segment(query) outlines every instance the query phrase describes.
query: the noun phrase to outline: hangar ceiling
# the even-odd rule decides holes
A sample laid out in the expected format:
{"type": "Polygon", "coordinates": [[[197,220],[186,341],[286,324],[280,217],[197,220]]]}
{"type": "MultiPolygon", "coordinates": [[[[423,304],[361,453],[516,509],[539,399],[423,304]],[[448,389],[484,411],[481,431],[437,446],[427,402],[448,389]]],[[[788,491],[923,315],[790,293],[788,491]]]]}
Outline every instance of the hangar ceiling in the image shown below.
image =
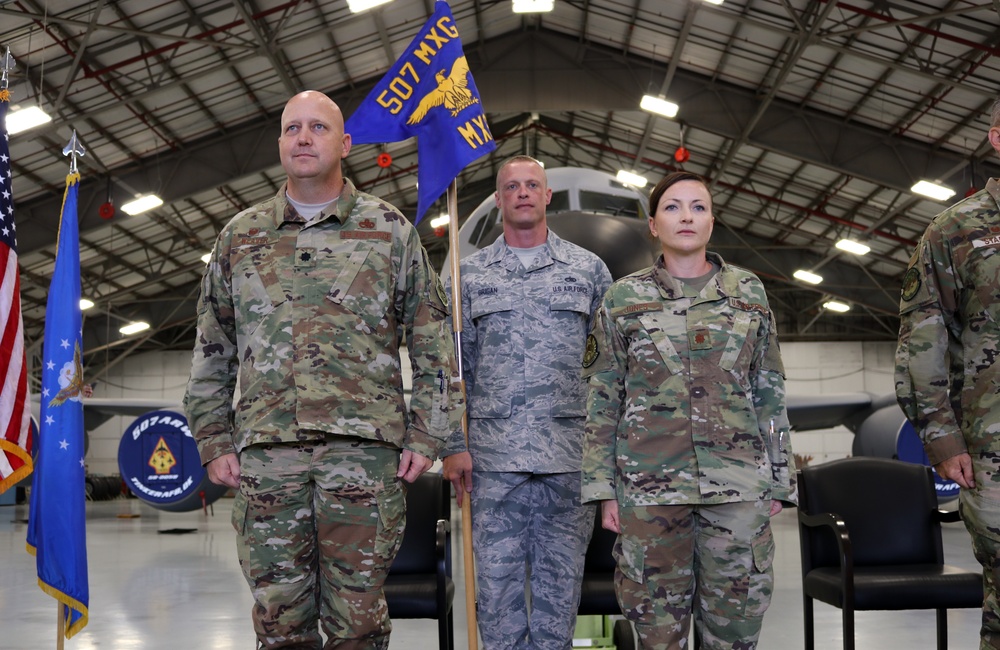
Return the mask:
{"type": "MultiPolygon", "coordinates": [[[[564,165],[639,172],[654,180],[680,166],[712,179],[717,223],[711,248],[764,278],[783,340],[894,340],[898,325],[896,307],[902,273],[920,233],[946,203],[916,196],[909,189],[919,179],[937,180],[962,194],[1000,172],[998,160],[986,140],[989,107],[1000,92],[1000,0],[864,1],[764,0],[557,0],[551,14],[513,14],[510,0],[452,0],[451,7],[498,149],[467,167],[458,181],[462,217],[491,191],[498,161],[525,152],[553,167],[564,165]],[[637,108],[642,94],[663,95],[681,106],[675,120],[654,116],[637,108]],[[843,236],[867,242],[872,251],[860,258],[833,248],[843,236]],[[821,304],[833,296],[853,306],[847,314],[828,313],[821,304]],[[814,287],[791,277],[800,267],[824,276],[814,287]],[[688,162],[677,163],[673,154],[681,144],[691,152],[688,162]]],[[[218,231],[236,212],[274,194],[283,179],[276,148],[279,115],[288,96],[307,88],[325,91],[350,115],[434,11],[432,0],[400,0],[354,15],[343,0],[0,0],[0,41],[18,62],[9,82],[13,105],[39,105],[54,116],[53,123],[10,137],[26,340],[34,358],[40,354],[61,199],[69,163],[61,153],[74,128],[88,153],[81,161],[80,221],[83,294],[97,305],[84,313],[87,378],[96,380],[136,350],[191,348],[194,335],[194,309],[203,263],[218,231]],[[163,207],[140,215],[101,219],[99,205],[150,191],[164,198],[163,207]],[[154,327],[130,338],[118,334],[120,324],[145,319],[154,327]]],[[[360,188],[388,199],[412,218],[416,207],[416,142],[354,147],[345,172],[360,188]],[[394,159],[388,170],[375,164],[382,151],[394,159]]],[[[418,228],[433,259],[442,261],[448,241],[434,233],[425,219],[418,228]]]]}

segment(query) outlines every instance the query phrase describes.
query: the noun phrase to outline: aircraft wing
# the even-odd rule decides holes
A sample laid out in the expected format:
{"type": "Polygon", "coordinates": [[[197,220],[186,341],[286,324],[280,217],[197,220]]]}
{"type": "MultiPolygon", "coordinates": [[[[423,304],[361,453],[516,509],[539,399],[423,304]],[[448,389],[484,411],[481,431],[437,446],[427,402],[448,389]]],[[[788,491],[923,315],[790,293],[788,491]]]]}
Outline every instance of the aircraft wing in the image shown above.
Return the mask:
{"type": "Polygon", "coordinates": [[[155,398],[91,398],[83,398],[85,431],[91,431],[116,415],[137,417],[151,411],[167,409],[172,410],[183,411],[177,399],[155,398]]]}
{"type": "Polygon", "coordinates": [[[874,404],[883,400],[865,392],[824,395],[787,395],[786,400],[789,420],[792,430],[799,431],[832,428],[843,424],[854,431],[860,420],[875,410],[874,404]]]}

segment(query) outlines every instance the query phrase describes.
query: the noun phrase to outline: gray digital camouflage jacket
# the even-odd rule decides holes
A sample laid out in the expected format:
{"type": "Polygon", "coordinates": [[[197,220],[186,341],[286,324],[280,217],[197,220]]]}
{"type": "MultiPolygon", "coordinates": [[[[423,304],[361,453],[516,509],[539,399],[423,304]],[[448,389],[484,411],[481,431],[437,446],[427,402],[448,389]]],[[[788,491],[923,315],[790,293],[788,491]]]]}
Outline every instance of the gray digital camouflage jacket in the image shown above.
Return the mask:
{"type": "MultiPolygon", "coordinates": [[[[526,269],[501,235],[494,243],[461,261],[462,305],[462,357],[468,403],[470,451],[476,471],[556,473],[580,471],[587,386],[581,376],[581,361],[592,316],[611,281],[609,270],[598,256],[549,232],[546,246],[526,269]]],[[[462,433],[456,430],[444,455],[466,450],[462,433]]]]}

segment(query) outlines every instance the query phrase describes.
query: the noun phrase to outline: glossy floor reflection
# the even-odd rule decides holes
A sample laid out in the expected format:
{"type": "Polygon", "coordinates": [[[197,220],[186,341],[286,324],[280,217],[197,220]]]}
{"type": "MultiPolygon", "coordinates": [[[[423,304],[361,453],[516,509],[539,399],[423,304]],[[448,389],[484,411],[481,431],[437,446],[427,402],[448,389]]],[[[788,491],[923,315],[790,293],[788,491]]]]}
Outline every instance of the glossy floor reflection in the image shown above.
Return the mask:
{"type": "MultiPolygon", "coordinates": [[[[87,534],[91,597],[89,626],[66,643],[67,650],[115,650],[148,649],[225,650],[255,647],[249,619],[251,598],[237,564],[233,532],[229,524],[231,498],[216,502],[213,514],[160,512],[131,499],[87,504],[87,534]],[[164,530],[197,528],[190,534],[163,534],[164,530]]],[[[0,565],[4,570],[0,588],[0,650],[36,650],[55,647],[56,602],[38,588],[33,557],[25,552],[26,506],[0,506],[0,565]]],[[[796,512],[787,510],[776,517],[776,590],[758,646],[763,650],[803,648],[803,636],[796,512]]],[[[934,648],[934,613],[912,612],[862,612],[857,615],[857,648],[877,650],[893,647],[934,648]]],[[[432,621],[397,620],[389,650],[435,650],[438,646],[436,622],[432,621]]],[[[950,648],[978,648],[978,610],[952,610],[949,614],[950,648]]],[[[461,533],[457,512],[453,514],[456,581],[456,649],[468,649],[462,565],[459,554],[461,533]]],[[[963,525],[947,524],[944,532],[946,559],[950,563],[978,571],[963,525]]],[[[816,603],[817,648],[842,648],[839,609],[816,603]]]]}

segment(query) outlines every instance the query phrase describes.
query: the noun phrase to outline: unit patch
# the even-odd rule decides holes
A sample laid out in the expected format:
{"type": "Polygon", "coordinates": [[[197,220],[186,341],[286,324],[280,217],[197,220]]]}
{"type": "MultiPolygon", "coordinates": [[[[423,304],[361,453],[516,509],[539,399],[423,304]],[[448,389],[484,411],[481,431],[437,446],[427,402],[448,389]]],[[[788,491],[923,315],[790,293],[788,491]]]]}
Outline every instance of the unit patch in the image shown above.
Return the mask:
{"type": "Polygon", "coordinates": [[[901,296],[903,301],[911,301],[917,294],[921,287],[921,279],[919,271],[916,267],[911,267],[905,272],[903,279],[901,296]]]}
{"type": "Polygon", "coordinates": [[[586,341],[585,353],[583,359],[583,367],[588,368],[594,364],[598,358],[599,354],[596,337],[593,334],[589,334],[586,341]]]}

